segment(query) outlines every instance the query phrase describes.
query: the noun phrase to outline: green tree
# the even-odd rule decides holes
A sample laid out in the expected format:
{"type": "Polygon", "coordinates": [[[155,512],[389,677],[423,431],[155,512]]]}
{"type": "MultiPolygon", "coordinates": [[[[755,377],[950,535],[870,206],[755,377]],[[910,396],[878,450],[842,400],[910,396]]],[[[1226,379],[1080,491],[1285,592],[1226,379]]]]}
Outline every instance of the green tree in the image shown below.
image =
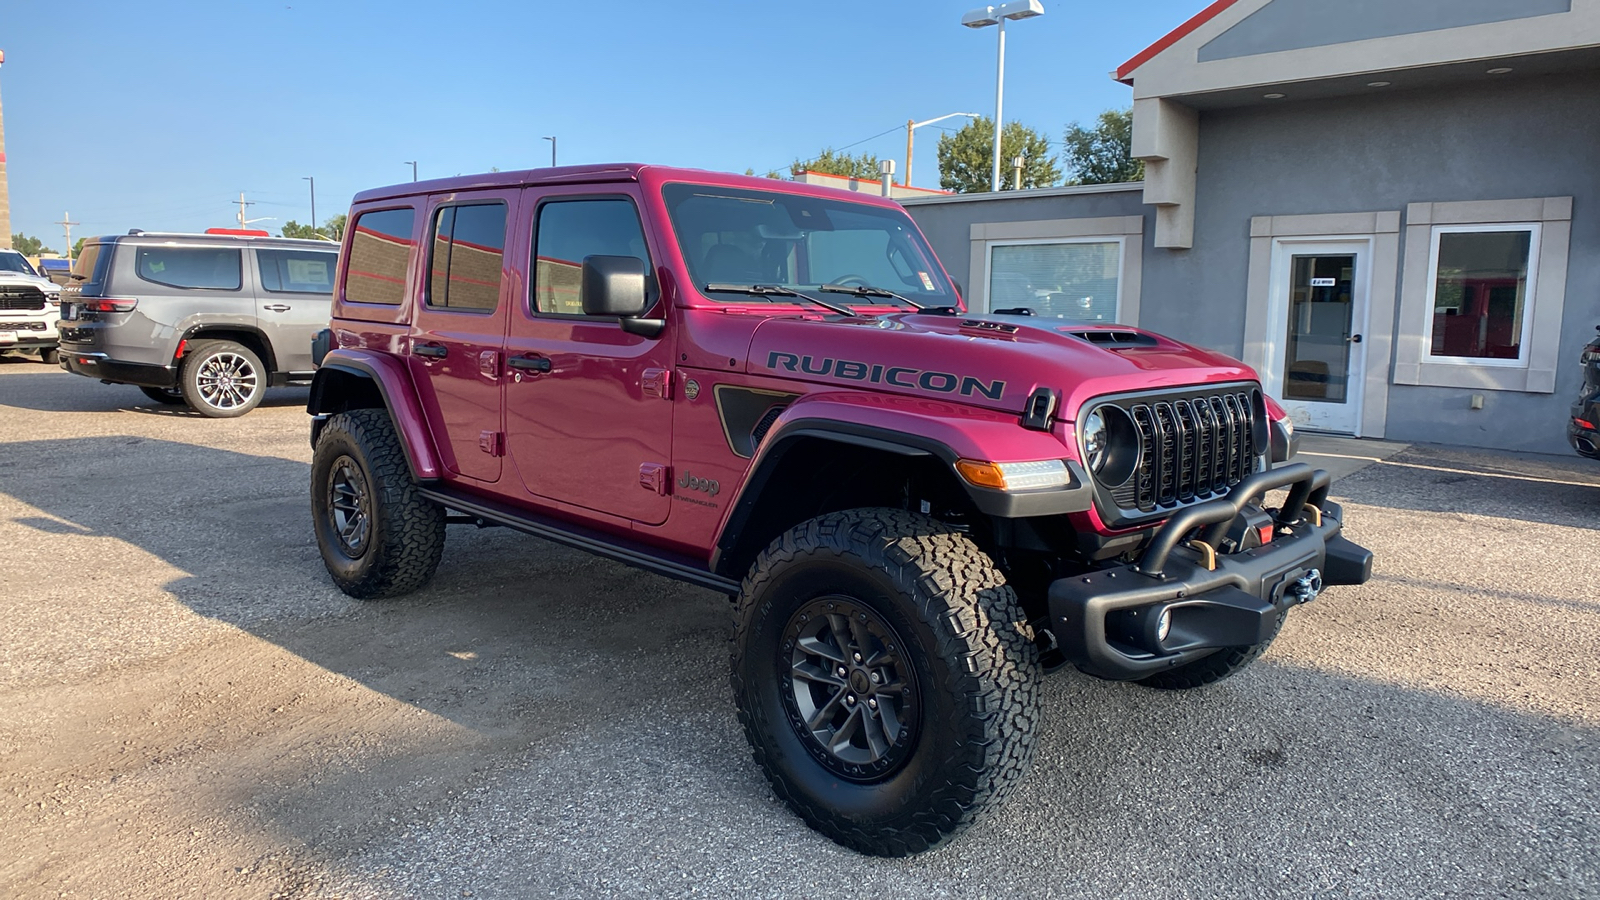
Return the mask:
{"type": "MultiPolygon", "coordinates": [[[[769,170],[761,176],[770,179],[781,180],[783,176],[776,170],[769,170]]],[[[744,173],[747,176],[757,176],[756,171],[752,168],[747,167],[744,173]]]]}
{"type": "Polygon", "coordinates": [[[1077,122],[1071,123],[1065,131],[1062,156],[1071,184],[1101,184],[1135,182],[1144,178],[1144,163],[1131,157],[1132,113],[1130,109],[1108,110],[1099,115],[1094,128],[1084,128],[1077,122]]]}
{"type": "Polygon", "coordinates": [[[826,147],[819,155],[808,160],[796,159],[790,166],[791,175],[798,175],[806,171],[811,171],[868,180],[876,180],[881,178],[880,161],[876,155],[863,151],[858,157],[826,147]]]}
{"type": "Polygon", "coordinates": [[[12,248],[25,256],[35,256],[41,253],[49,253],[54,252],[45,247],[41,239],[16,232],[12,237],[12,248]]]}
{"type": "Polygon", "coordinates": [[[310,224],[301,224],[294,220],[286,221],[280,231],[281,236],[289,238],[341,240],[344,232],[347,215],[342,213],[326,220],[320,228],[313,229],[310,224]]]}
{"type": "Polygon", "coordinates": [[[81,237],[74,242],[71,256],[76,259],[82,255],[82,250],[87,238],[81,237]]]}
{"type": "MultiPolygon", "coordinates": [[[[991,186],[993,143],[993,120],[980,116],[955,132],[941,135],[937,150],[941,188],[962,193],[988,192],[991,186]]],[[[1023,158],[1022,188],[1052,187],[1061,179],[1047,137],[1015,120],[1006,124],[1001,135],[1002,190],[1012,189],[1014,171],[1010,161],[1020,154],[1023,158]]]]}

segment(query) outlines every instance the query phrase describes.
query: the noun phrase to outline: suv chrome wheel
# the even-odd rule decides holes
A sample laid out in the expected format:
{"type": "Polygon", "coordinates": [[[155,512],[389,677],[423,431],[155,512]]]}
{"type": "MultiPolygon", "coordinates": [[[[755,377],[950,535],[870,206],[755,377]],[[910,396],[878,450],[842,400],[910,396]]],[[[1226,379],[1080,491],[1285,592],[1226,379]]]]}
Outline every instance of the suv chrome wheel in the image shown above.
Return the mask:
{"type": "Polygon", "coordinates": [[[791,617],[780,653],[780,665],[788,666],[789,688],[783,698],[790,723],[813,756],[832,772],[850,780],[878,780],[897,769],[915,745],[922,710],[914,672],[902,659],[904,643],[882,616],[850,597],[830,594],[806,604],[791,617]]]}
{"type": "Polygon", "coordinates": [[[259,376],[252,364],[239,353],[219,353],[203,361],[197,374],[200,394],[208,404],[218,409],[231,410],[244,406],[258,389],[259,376]]]}
{"type": "Polygon", "coordinates": [[[352,558],[361,556],[366,548],[370,527],[369,493],[365,478],[357,464],[349,456],[340,456],[334,463],[328,490],[328,507],[335,536],[345,553],[352,558]]]}
{"type": "Polygon", "coordinates": [[[185,402],[194,410],[207,417],[224,418],[241,416],[258,406],[265,394],[267,371],[257,354],[241,344],[224,340],[202,340],[191,344],[180,375],[180,388],[185,402]]]}

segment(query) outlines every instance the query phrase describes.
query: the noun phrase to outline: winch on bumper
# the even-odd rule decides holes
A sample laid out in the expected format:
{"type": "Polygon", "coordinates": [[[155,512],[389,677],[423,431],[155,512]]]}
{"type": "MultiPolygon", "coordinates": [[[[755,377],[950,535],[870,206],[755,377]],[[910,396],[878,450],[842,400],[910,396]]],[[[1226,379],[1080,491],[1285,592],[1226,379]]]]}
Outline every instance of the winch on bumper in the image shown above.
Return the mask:
{"type": "Polygon", "coordinates": [[[1089,674],[1112,680],[1136,680],[1194,661],[1222,648],[1250,646],[1271,639],[1279,617],[1288,607],[1314,599],[1323,586],[1361,584],[1370,578],[1373,554],[1340,536],[1342,508],[1326,499],[1331,479],[1327,472],[1296,463],[1246,477],[1225,497],[1180,510],[1159,530],[1137,564],[1056,580],[1048,591],[1051,628],[1066,659],[1089,674]],[[1268,491],[1288,488],[1287,502],[1271,518],[1271,541],[1229,555],[1215,552],[1245,510],[1268,491]]]}

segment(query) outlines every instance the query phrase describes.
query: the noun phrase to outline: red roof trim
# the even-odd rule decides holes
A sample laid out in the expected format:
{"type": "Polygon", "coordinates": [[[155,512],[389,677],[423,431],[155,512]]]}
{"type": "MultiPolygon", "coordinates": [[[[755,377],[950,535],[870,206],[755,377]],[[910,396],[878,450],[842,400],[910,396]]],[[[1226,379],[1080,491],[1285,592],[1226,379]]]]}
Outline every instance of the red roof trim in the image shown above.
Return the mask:
{"type": "Polygon", "coordinates": [[[1208,22],[1227,9],[1235,4],[1239,0],[1216,0],[1195,16],[1125,63],[1116,70],[1115,76],[1117,80],[1125,80],[1138,68],[1208,22]]]}

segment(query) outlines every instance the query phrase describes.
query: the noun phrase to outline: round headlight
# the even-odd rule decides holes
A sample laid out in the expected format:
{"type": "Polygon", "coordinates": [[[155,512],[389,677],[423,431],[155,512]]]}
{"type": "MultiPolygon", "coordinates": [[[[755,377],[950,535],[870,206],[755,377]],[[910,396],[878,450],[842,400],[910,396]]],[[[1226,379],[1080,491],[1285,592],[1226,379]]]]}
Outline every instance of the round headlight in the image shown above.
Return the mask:
{"type": "Polygon", "coordinates": [[[1105,464],[1107,457],[1108,430],[1105,419],[1100,410],[1091,412],[1084,420],[1083,435],[1086,462],[1092,472],[1098,474],[1105,464]]]}

